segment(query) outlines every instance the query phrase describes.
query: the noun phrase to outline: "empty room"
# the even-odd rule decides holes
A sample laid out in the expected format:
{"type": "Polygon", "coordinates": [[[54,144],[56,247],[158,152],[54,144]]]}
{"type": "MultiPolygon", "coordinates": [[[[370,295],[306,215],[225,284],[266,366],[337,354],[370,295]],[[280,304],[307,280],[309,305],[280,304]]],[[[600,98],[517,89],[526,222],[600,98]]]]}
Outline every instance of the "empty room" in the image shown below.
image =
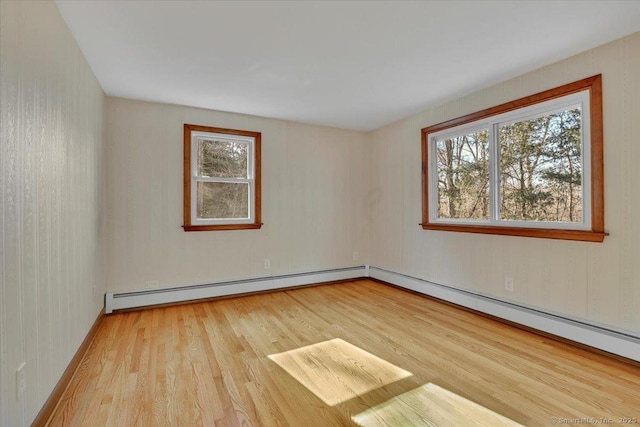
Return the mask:
{"type": "Polygon", "coordinates": [[[640,417],[640,1],[155,1],[0,0],[0,426],[290,426],[297,427],[638,425],[640,417]]]}

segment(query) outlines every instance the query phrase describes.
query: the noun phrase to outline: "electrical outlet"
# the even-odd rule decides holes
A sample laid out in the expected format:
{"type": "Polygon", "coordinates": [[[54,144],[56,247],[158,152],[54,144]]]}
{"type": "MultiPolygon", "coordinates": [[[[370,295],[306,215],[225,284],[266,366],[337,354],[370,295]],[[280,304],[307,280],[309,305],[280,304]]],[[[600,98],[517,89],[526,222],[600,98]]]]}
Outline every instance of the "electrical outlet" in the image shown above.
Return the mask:
{"type": "Polygon", "coordinates": [[[156,280],[149,280],[145,282],[146,284],[146,288],[149,289],[157,288],[159,282],[156,280]]]}
{"type": "Polygon", "coordinates": [[[357,252],[353,252],[353,261],[358,261],[359,257],[359,253],[357,252]]]}
{"type": "Polygon", "coordinates": [[[266,269],[270,269],[271,266],[270,259],[266,258],[264,260],[264,268],[266,269]]]}
{"type": "Polygon", "coordinates": [[[511,292],[513,292],[514,288],[514,282],[512,277],[505,277],[504,286],[506,291],[511,292]]]}
{"type": "Polygon", "coordinates": [[[26,362],[24,362],[16,369],[16,395],[17,399],[21,399],[22,396],[26,390],[27,383],[26,382],[26,371],[25,373],[26,362]]]}

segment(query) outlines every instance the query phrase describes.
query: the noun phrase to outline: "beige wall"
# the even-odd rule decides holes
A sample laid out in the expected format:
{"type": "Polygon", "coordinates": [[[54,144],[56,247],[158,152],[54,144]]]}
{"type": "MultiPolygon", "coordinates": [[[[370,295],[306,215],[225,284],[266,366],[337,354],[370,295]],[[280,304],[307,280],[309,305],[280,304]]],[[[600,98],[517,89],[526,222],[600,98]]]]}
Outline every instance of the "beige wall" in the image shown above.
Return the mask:
{"type": "Polygon", "coordinates": [[[160,287],[177,286],[362,265],[367,257],[365,198],[368,183],[366,165],[363,156],[366,151],[366,135],[362,133],[208,110],[108,97],[107,191],[108,245],[108,291],[120,292],[144,289],[147,281],[158,281],[160,287]],[[181,227],[183,220],[183,123],[262,132],[262,219],[265,225],[259,230],[184,232],[181,227]],[[264,258],[271,259],[271,270],[264,269],[264,258]],[[359,252],[360,261],[353,261],[353,251],[359,252]]]}
{"type": "Polygon", "coordinates": [[[640,190],[640,71],[640,32],[628,37],[475,93],[370,133],[372,183],[371,194],[374,216],[369,226],[372,233],[371,264],[380,267],[457,288],[465,289],[622,330],[640,334],[640,190]],[[602,244],[422,230],[418,225],[421,220],[421,163],[420,130],[424,127],[599,73],[603,74],[606,228],[611,234],[602,244]],[[504,291],[504,276],[514,277],[514,293],[504,291]]]}
{"type": "Polygon", "coordinates": [[[640,302],[640,228],[633,215],[640,207],[640,199],[633,183],[640,182],[640,171],[634,168],[638,155],[640,80],[637,76],[640,53],[640,33],[478,92],[367,134],[227,113],[108,97],[108,291],[123,292],[144,289],[146,281],[157,280],[160,287],[185,285],[349,266],[365,263],[428,280],[637,334],[640,330],[640,316],[635,308],[640,302]],[[420,128],[599,73],[603,73],[605,132],[606,228],[612,234],[601,244],[500,236],[424,231],[417,225],[421,221],[420,128]],[[183,233],[182,228],[182,123],[189,123],[263,131],[263,214],[265,225],[260,231],[183,233]],[[504,276],[514,277],[514,293],[504,292],[504,276]],[[263,258],[271,258],[272,270],[264,270],[263,258]],[[351,261],[354,250],[360,252],[360,262],[351,261]]]}
{"type": "Polygon", "coordinates": [[[0,137],[0,204],[0,426],[29,426],[51,392],[103,307],[104,280],[102,247],[104,215],[102,167],[104,95],[101,89],[53,2],[23,2],[1,1],[0,6],[0,137]],[[16,368],[26,361],[27,389],[21,400],[16,398],[16,368]]]}

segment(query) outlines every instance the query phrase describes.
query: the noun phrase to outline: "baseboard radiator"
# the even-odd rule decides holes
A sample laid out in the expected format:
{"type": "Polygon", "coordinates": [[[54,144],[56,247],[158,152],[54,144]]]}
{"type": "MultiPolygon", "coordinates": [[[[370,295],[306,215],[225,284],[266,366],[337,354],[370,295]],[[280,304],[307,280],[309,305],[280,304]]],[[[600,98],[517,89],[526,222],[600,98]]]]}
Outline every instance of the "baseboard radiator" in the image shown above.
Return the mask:
{"type": "Polygon", "coordinates": [[[115,293],[107,293],[105,297],[105,312],[109,314],[116,310],[142,307],[162,304],[175,303],[217,297],[280,289],[325,282],[360,278],[368,276],[368,266],[360,266],[356,267],[343,268],[303,273],[264,277],[245,280],[241,280],[177,287],[144,290],[135,292],[115,293]]]}
{"type": "Polygon", "coordinates": [[[619,331],[589,324],[581,321],[543,312],[532,307],[527,307],[476,293],[440,285],[413,277],[371,266],[369,270],[369,276],[376,279],[410,290],[443,300],[548,333],[640,362],[640,337],[624,331],[619,331]]]}
{"type": "Polygon", "coordinates": [[[640,362],[640,337],[628,332],[615,330],[554,314],[544,312],[533,307],[527,307],[470,291],[453,288],[388,270],[366,265],[362,266],[232,281],[121,293],[106,293],[105,312],[109,314],[117,310],[180,302],[295,287],[318,283],[369,277],[410,290],[475,310],[538,330],[640,362]]]}

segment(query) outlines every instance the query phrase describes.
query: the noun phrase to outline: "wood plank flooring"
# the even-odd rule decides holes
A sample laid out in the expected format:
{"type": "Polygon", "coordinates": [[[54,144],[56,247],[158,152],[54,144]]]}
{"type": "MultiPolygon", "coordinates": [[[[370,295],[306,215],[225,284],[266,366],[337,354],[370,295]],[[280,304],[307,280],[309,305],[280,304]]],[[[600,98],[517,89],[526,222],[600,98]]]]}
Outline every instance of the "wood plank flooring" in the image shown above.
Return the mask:
{"type": "Polygon", "coordinates": [[[521,330],[415,294],[367,280],[110,315],[104,321],[95,340],[50,420],[49,426],[354,426],[517,425],[536,426],[593,424],[593,419],[620,425],[622,417],[640,420],[640,368],[521,330]]]}

